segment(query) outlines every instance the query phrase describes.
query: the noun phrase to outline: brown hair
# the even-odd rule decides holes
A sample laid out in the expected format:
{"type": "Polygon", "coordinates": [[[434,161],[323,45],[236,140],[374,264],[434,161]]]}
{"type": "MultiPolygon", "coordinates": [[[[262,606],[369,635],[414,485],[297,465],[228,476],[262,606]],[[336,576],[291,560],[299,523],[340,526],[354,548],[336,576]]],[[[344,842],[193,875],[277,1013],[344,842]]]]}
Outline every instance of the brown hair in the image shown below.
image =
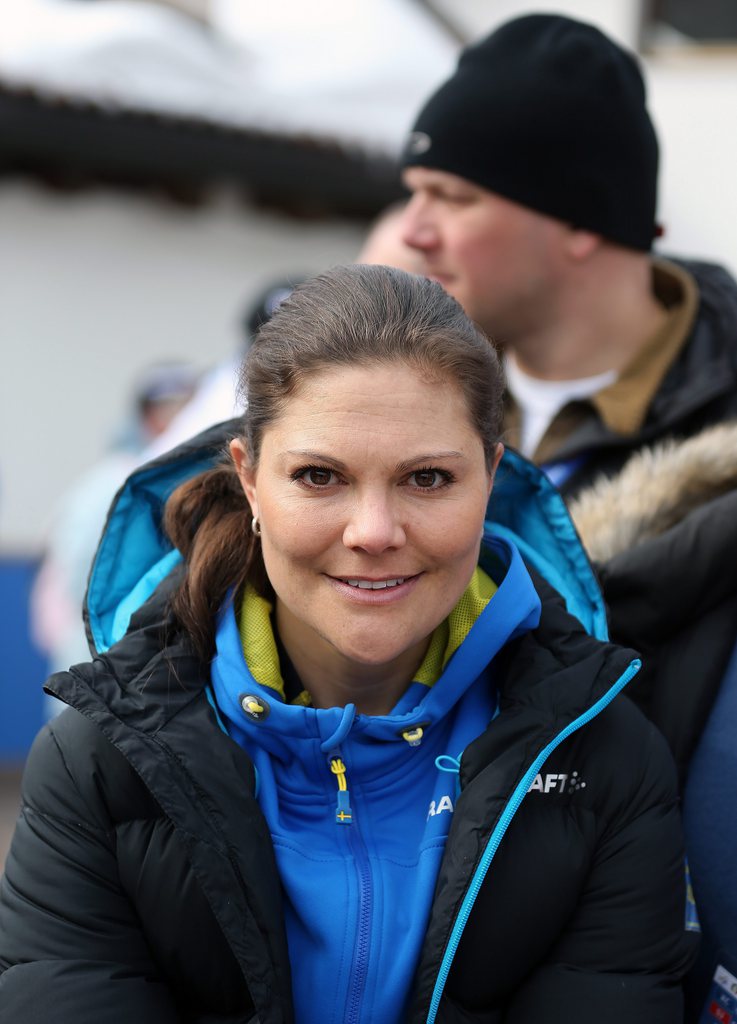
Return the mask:
{"type": "MultiPolygon", "coordinates": [[[[438,384],[454,383],[464,394],[469,416],[483,444],[487,465],[490,469],[501,430],[503,378],[497,354],[485,335],[471,322],[457,302],[432,281],[384,266],[353,265],[334,269],[298,286],[257,334],[240,373],[239,390],[246,403],[243,439],[254,467],[258,463],[263,435],[305,380],[315,373],[337,366],[364,366],[398,363],[412,367],[426,379],[438,384]]],[[[188,571],[172,602],[175,616],[190,634],[199,653],[207,660],[214,651],[215,617],[229,589],[251,582],[262,594],[270,591],[258,541],[251,530],[252,515],[229,457],[214,468],[181,485],[167,501],[163,528],[185,559],[188,571]]]]}

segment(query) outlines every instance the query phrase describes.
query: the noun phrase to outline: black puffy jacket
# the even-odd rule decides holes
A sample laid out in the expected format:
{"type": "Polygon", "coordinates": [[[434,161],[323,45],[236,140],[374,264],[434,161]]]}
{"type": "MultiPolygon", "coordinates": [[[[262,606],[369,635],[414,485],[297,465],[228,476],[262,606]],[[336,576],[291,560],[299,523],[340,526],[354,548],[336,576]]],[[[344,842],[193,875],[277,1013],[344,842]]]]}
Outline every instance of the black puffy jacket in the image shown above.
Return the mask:
{"type": "Polygon", "coordinates": [[[670,441],[635,454],[621,473],[580,493],[570,508],[587,550],[596,563],[608,608],[611,633],[617,642],[637,647],[645,662],[632,698],[665,735],[676,761],[681,785],[685,782],[690,759],[701,735],[737,639],[737,420],[709,428],[683,442],[670,441]]]}
{"type": "Polygon", "coordinates": [[[734,758],[712,739],[716,719],[726,738],[737,725],[724,676],[737,645],[737,421],[712,427],[685,441],[655,446],[635,455],[620,474],[581,493],[571,509],[589,551],[599,564],[600,578],[609,608],[612,634],[619,642],[636,646],[643,655],[643,669],[631,696],[665,736],[676,761],[680,784],[685,794],[687,843],[694,891],[703,928],[703,939],[699,962],[687,981],[688,1021],[699,1021],[714,970],[737,942],[735,889],[731,884],[735,830],[730,828],[730,816],[721,827],[713,827],[724,803],[717,794],[729,795],[737,782],[734,758]],[[697,771],[689,771],[694,758],[697,771]]]}

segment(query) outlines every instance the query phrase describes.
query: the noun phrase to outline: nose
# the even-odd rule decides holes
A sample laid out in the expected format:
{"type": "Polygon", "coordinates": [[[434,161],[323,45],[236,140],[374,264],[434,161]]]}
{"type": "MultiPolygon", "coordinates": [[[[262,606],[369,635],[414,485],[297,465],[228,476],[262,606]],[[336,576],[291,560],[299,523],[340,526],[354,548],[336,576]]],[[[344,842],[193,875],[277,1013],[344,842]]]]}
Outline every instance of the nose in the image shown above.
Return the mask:
{"type": "Polygon", "coordinates": [[[406,542],[405,529],[389,496],[370,495],[359,498],[353,506],[343,532],[343,543],[348,548],[362,550],[373,555],[382,553],[387,550],[402,547],[406,542]]]}
{"type": "Polygon", "coordinates": [[[400,236],[403,243],[412,248],[423,252],[431,250],[437,246],[439,241],[439,234],[427,199],[419,192],[415,192],[410,199],[403,213],[400,228],[400,236]]]}

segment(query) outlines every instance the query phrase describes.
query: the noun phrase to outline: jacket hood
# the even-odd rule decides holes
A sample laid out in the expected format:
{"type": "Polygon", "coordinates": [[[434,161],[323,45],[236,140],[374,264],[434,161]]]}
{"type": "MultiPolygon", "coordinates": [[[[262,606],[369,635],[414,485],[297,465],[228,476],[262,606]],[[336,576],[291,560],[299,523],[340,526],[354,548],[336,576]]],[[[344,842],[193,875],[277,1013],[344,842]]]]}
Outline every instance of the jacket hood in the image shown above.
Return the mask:
{"type": "MultiPolygon", "coordinates": [[[[188,478],[211,467],[223,454],[228,441],[240,432],[241,419],[234,419],[217,425],[132,473],[113,501],[90,574],[85,611],[88,636],[93,653],[102,653],[125,634],[131,617],[163,580],[182,558],[162,531],[162,510],[171,493],[188,478]]],[[[540,470],[517,453],[507,450],[498,470],[487,512],[487,531],[515,544],[527,562],[564,597],[568,610],[598,639],[607,639],[606,613],[594,572],[561,496],[540,470]]]]}
{"type": "Polygon", "coordinates": [[[635,547],[662,535],[693,512],[737,487],[737,420],[710,428],[685,441],[669,440],[635,454],[616,477],[608,479],[602,477],[577,497],[570,505],[571,515],[589,555],[595,562],[605,562],[635,547]]]}

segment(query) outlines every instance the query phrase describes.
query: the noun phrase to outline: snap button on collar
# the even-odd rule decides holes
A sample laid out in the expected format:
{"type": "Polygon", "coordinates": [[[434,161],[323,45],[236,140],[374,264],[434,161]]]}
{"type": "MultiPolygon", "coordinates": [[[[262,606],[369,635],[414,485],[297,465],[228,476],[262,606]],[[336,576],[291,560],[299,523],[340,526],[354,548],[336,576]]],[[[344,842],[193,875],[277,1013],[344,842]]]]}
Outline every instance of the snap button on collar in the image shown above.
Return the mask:
{"type": "Polygon", "coordinates": [[[241,694],[238,699],[241,709],[247,717],[256,722],[262,721],[270,714],[270,707],[267,701],[262,698],[252,694],[241,694]]]}

